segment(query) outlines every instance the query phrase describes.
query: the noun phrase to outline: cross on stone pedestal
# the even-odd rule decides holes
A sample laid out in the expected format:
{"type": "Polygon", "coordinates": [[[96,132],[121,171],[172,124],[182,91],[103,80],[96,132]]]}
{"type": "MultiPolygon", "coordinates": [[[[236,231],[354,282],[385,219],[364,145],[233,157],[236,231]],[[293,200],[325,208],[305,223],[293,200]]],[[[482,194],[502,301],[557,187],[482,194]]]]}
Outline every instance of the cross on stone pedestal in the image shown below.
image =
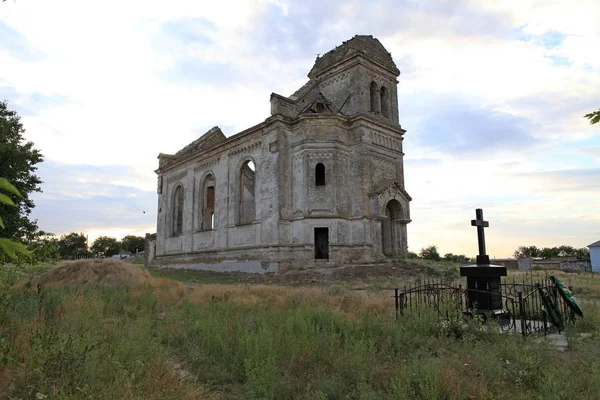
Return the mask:
{"type": "Polygon", "coordinates": [[[485,227],[489,227],[489,222],[483,220],[483,213],[482,209],[476,209],[476,219],[471,221],[471,225],[477,227],[479,253],[476,260],[477,265],[489,265],[490,262],[489,257],[486,253],[485,239],[484,230],[485,227]]]}
{"type": "Polygon", "coordinates": [[[501,285],[501,277],[507,275],[506,267],[495,265],[490,265],[490,260],[486,252],[484,228],[489,227],[489,223],[483,219],[483,213],[482,209],[476,209],[476,219],[471,221],[471,225],[477,227],[479,252],[476,264],[464,266],[460,267],[460,275],[467,277],[467,307],[470,309],[475,309],[477,313],[487,313],[491,311],[503,309],[503,305],[501,285]]]}

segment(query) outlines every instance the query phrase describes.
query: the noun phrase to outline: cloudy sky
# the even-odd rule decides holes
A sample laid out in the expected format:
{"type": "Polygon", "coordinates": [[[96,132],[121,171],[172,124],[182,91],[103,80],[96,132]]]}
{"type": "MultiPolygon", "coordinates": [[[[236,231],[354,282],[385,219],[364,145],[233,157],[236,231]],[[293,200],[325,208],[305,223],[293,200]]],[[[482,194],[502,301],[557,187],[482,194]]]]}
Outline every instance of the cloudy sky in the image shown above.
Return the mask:
{"type": "Polygon", "coordinates": [[[600,9],[595,1],[474,1],[328,0],[152,1],[73,1],[11,0],[0,3],[0,97],[22,116],[27,139],[33,141],[46,157],[39,169],[44,193],[37,195],[34,216],[42,229],[59,234],[75,231],[88,233],[91,240],[102,233],[118,237],[155,231],[156,211],[155,174],[158,152],[173,153],[216,124],[229,136],[260,122],[270,115],[269,93],[290,94],[303,84],[317,54],[324,53],[356,34],[374,34],[392,54],[402,74],[399,79],[400,123],[407,131],[404,142],[407,191],[413,196],[408,242],[412,252],[434,243],[443,252],[477,254],[475,229],[469,226],[476,207],[481,207],[491,226],[487,233],[489,254],[498,257],[510,256],[518,245],[554,246],[564,244],[582,247],[600,239],[600,125],[591,125],[581,116],[600,107],[600,9]]]}

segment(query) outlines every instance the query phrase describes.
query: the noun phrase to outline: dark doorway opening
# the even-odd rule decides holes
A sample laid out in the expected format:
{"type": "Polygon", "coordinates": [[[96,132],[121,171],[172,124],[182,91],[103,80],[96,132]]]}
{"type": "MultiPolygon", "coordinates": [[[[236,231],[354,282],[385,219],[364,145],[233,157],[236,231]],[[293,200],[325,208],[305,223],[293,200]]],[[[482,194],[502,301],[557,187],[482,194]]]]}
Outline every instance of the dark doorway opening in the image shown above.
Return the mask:
{"type": "Polygon", "coordinates": [[[329,237],[328,233],[329,229],[327,228],[314,228],[315,255],[315,259],[329,259],[329,237]]]}
{"type": "Polygon", "coordinates": [[[387,203],[385,212],[386,218],[381,221],[382,233],[382,251],[385,256],[394,256],[398,254],[400,250],[400,238],[398,237],[399,223],[396,221],[402,217],[402,209],[400,204],[397,200],[393,199],[387,203]]]}

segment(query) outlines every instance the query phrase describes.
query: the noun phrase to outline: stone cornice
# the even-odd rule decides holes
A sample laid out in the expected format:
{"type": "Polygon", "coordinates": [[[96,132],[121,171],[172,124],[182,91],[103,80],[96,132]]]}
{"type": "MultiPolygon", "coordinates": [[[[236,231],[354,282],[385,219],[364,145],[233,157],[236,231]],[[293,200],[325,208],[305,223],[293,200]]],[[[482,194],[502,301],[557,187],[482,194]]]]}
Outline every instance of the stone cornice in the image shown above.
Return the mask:
{"type": "Polygon", "coordinates": [[[197,172],[207,168],[208,167],[216,164],[220,161],[221,157],[214,157],[211,159],[209,159],[203,162],[198,162],[198,164],[193,168],[194,172],[197,172]]]}
{"type": "Polygon", "coordinates": [[[295,118],[289,118],[279,115],[274,115],[268,118],[263,122],[249,128],[227,138],[225,142],[218,146],[197,154],[193,154],[154,171],[158,174],[164,174],[196,160],[200,161],[206,158],[217,156],[224,154],[236,154],[240,152],[235,148],[241,144],[244,148],[249,147],[244,145],[239,141],[244,140],[250,141],[255,136],[262,136],[267,129],[273,128],[280,124],[291,129],[304,122],[322,121],[336,121],[340,127],[348,128],[357,123],[364,122],[377,128],[402,135],[406,132],[398,125],[391,125],[378,120],[366,114],[359,114],[349,117],[338,114],[333,115],[307,114],[303,114],[295,118]]]}
{"type": "Polygon", "coordinates": [[[234,149],[229,152],[228,155],[229,156],[240,154],[240,153],[254,150],[262,144],[262,141],[258,141],[253,143],[250,143],[245,146],[234,149]]]}
{"type": "Polygon", "coordinates": [[[387,122],[388,120],[383,121],[383,119],[373,117],[372,115],[362,113],[360,114],[355,114],[348,117],[349,124],[354,124],[359,121],[363,121],[374,126],[374,127],[387,130],[402,135],[407,132],[400,125],[387,122]]]}
{"type": "Polygon", "coordinates": [[[167,177],[167,183],[170,183],[181,180],[182,179],[187,175],[187,171],[185,170],[167,177]]]}

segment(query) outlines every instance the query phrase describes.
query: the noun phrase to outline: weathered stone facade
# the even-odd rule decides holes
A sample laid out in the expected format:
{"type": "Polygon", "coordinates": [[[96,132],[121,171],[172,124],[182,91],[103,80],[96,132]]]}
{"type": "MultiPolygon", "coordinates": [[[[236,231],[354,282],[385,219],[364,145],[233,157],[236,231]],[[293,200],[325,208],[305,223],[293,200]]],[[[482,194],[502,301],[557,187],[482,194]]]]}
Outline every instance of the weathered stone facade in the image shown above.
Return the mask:
{"type": "Polygon", "coordinates": [[[176,267],[263,272],[319,265],[333,265],[350,262],[365,263],[403,255],[407,250],[406,224],[410,222],[409,203],[411,199],[404,188],[403,152],[402,145],[404,131],[399,124],[397,98],[397,78],[400,73],[389,54],[377,39],[370,36],[356,36],[335,49],[318,58],[308,76],[310,80],[290,97],[271,94],[271,116],[261,123],[228,138],[216,127],[174,155],[159,154],[158,185],[158,213],[156,238],[148,236],[146,253],[150,264],[176,267]]]}

